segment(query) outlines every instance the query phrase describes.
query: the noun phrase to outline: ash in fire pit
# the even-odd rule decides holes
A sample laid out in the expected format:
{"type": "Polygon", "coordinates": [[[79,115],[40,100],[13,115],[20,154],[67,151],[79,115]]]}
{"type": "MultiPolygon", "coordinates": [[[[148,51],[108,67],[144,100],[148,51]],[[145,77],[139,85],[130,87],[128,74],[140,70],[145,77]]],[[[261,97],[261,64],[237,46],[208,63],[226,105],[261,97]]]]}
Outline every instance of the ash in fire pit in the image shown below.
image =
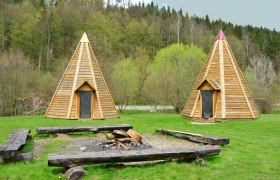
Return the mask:
{"type": "Polygon", "coordinates": [[[98,151],[115,150],[139,150],[148,149],[152,148],[152,146],[146,143],[142,143],[142,136],[138,133],[135,131],[130,129],[126,132],[121,130],[114,130],[112,133],[106,134],[106,140],[97,140],[93,141],[89,144],[85,144],[84,146],[80,148],[80,151],[85,152],[94,152],[98,151]]]}
{"type": "MultiPolygon", "coordinates": [[[[124,148],[123,147],[116,144],[111,144],[109,145],[105,144],[104,146],[103,141],[99,140],[95,140],[88,144],[85,144],[82,148],[81,146],[80,151],[85,152],[92,152],[103,151],[120,150],[124,150],[124,148]]],[[[140,150],[149,149],[153,147],[149,144],[145,143],[142,142],[142,143],[139,142],[135,144],[126,145],[127,149],[125,150],[140,150]]]]}

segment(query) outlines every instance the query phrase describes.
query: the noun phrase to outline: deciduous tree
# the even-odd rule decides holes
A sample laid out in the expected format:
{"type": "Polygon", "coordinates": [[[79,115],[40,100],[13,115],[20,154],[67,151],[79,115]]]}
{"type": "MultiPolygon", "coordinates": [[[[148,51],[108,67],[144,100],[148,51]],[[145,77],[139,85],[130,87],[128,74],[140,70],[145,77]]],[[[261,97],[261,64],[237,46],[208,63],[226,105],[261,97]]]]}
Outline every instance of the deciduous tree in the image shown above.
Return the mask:
{"type": "Polygon", "coordinates": [[[174,44],[166,48],[160,50],[155,57],[155,61],[149,66],[150,75],[148,79],[149,83],[148,84],[149,88],[146,89],[150,92],[145,92],[151,102],[159,103],[158,101],[160,98],[160,102],[166,104],[170,104],[175,107],[176,112],[180,112],[183,107],[187,97],[191,91],[194,84],[197,76],[201,68],[203,62],[206,58],[206,55],[201,49],[194,45],[186,46],[182,44],[174,44]]]}
{"type": "Polygon", "coordinates": [[[139,75],[138,70],[134,62],[129,58],[120,61],[114,66],[112,75],[113,91],[112,90],[114,97],[115,102],[119,105],[120,109],[121,110],[125,109],[128,104],[131,103],[135,96],[137,90],[138,84],[138,79],[139,75]]]}

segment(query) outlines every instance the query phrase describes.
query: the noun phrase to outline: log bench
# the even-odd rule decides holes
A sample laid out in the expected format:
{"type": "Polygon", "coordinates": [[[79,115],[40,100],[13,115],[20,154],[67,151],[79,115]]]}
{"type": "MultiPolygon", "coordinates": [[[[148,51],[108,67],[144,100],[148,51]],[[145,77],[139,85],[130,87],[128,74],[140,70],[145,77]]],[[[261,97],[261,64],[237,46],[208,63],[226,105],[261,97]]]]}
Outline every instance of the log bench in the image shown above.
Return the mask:
{"type": "Polygon", "coordinates": [[[182,159],[195,159],[199,157],[218,155],[220,152],[220,148],[213,146],[199,146],[195,147],[184,148],[162,149],[152,149],[129,151],[109,151],[111,152],[105,151],[93,152],[74,154],[48,154],[48,166],[66,167],[69,168],[82,165],[91,165],[103,163],[108,163],[131,162],[150,161],[159,160],[182,159]]]}
{"type": "Polygon", "coordinates": [[[229,138],[213,136],[207,135],[197,134],[186,132],[175,131],[171,130],[157,129],[156,132],[160,132],[158,133],[169,135],[182,139],[190,140],[190,141],[202,143],[206,144],[217,145],[225,145],[229,144],[230,140],[229,138]]]}
{"type": "Polygon", "coordinates": [[[4,143],[0,145],[0,161],[3,162],[9,162],[14,161],[27,160],[32,158],[32,154],[30,153],[21,153],[21,151],[26,143],[27,138],[29,137],[30,129],[17,129],[10,134],[8,140],[4,142],[4,143]]]}
{"type": "Polygon", "coordinates": [[[44,127],[40,127],[36,128],[37,135],[38,134],[52,134],[61,133],[80,132],[91,132],[96,133],[102,131],[106,131],[121,130],[125,130],[132,129],[133,127],[132,125],[126,124],[118,124],[114,125],[108,125],[90,126],[62,126],[44,127]]]}

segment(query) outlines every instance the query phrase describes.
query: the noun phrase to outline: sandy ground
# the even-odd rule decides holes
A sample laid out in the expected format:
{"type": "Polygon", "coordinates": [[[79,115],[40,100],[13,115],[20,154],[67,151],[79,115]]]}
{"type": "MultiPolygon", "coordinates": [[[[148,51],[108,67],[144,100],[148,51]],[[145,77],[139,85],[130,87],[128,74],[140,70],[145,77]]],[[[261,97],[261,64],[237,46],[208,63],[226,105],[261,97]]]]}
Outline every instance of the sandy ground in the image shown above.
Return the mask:
{"type": "MultiPolygon", "coordinates": [[[[60,153],[77,153],[81,152],[80,148],[94,142],[104,140],[106,139],[105,134],[101,133],[98,133],[96,137],[81,136],[79,137],[73,137],[69,135],[65,134],[57,134],[57,137],[50,138],[37,140],[34,141],[34,147],[33,152],[36,159],[40,159],[40,155],[43,149],[44,149],[44,145],[52,141],[61,140],[65,140],[66,142],[66,147],[64,143],[64,145],[60,147],[56,150],[60,153]]],[[[161,135],[146,133],[142,135],[143,137],[142,141],[146,144],[150,145],[155,149],[176,148],[199,146],[197,145],[199,144],[191,142],[187,140],[179,139],[172,137],[161,135]]]]}

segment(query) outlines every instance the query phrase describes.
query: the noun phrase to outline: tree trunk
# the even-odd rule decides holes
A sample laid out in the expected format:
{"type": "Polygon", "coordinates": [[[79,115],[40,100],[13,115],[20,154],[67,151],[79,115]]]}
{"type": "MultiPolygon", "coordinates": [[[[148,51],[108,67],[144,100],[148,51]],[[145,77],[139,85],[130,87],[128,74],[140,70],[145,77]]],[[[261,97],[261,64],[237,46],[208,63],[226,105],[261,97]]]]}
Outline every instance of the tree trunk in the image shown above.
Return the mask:
{"type": "Polygon", "coordinates": [[[50,54],[51,52],[50,47],[51,35],[50,18],[50,16],[48,20],[47,35],[48,39],[47,48],[47,53],[46,66],[46,70],[49,71],[50,69],[50,54]]]}
{"type": "Polygon", "coordinates": [[[230,141],[229,138],[219,137],[206,135],[190,133],[186,132],[182,132],[176,131],[171,130],[157,129],[156,132],[169,135],[174,136],[181,139],[184,139],[196,142],[209,144],[214,145],[225,145],[229,144],[230,141]]]}
{"type": "Polygon", "coordinates": [[[115,125],[108,125],[90,126],[62,126],[44,127],[40,127],[36,128],[37,135],[38,134],[52,134],[61,133],[78,132],[94,132],[105,131],[122,130],[126,130],[131,129],[134,127],[128,124],[117,124],[115,125]]]}
{"type": "Polygon", "coordinates": [[[68,180],[76,180],[83,179],[83,176],[87,175],[86,174],[86,172],[82,167],[78,166],[76,167],[70,168],[70,169],[66,171],[65,175],[66,175],[68,180]]]}
{"type": "Polygon", "coordinates": [[[42,43],[39,51],[38,65],[38,78],[40,78],[41,66],[42,52],[42,43]]]}

